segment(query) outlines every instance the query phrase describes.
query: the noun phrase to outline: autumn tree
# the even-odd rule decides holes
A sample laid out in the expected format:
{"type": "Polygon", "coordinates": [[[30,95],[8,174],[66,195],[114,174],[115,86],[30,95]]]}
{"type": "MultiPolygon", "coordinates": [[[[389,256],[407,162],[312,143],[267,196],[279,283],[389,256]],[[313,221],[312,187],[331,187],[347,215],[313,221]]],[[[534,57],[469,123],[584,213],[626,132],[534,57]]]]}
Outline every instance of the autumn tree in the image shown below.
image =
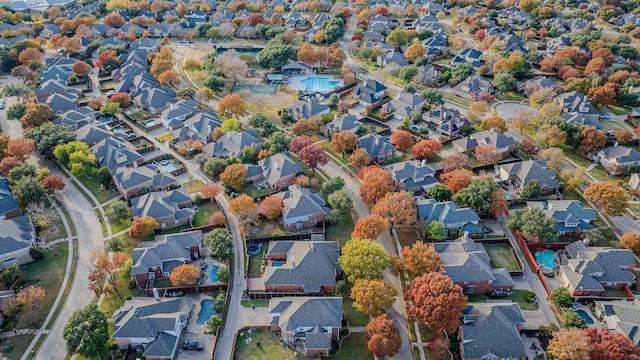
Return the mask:
{"type": "Polygon", "coordinates": [[[492,200],[494,192],[500,190],[500,186],[490,177],[486,177],[484,178],[473,178],[468,186],[453,195],[452,200],[454,201],[463,207],[467,206],[472,208],[480,215],[485,215],[489,213],[492,208],[493,202],[492,200]]]}
{"type": "Polygon", "coordinates": [[[145,216],[133,220],[133,221],[129,230],[129,236],[132,238],[137,240],[142,239],[151,234],[156,230],[159,226],[158,222],[153,218],[149,216],[145,216]]]}
{"type": "Polygon", "coordinates": [[[173,286],[179,287],[191,285],[195,283],[198,279],[200,274],[200,270],[196,266],[192,264],[182,264],[175,268],[170,274],[169,278],[173,286]]]}
{"type": "Polygon", "coordinates": [[[314,122],[310,119],[299,119],[292,125],[289,130],[293,136],[302,136],[306,135],[308,136],[312,136],[318,132],[319,126],[314,122]]]}
{"type": "Polygon", "coordinates": [[[596,209],[606,215],[617,216],[622,215],[628,206],[628,196],[625,190],[621,187],[608,182],[597,182],[589,185],[585,190],[583,194],[586,199],[592,202],[596,209]]]}
{"type": "Polygon", "coordinates": [[[60,190],[64,189],[65,185],[65,184],[61,177],[57,175],[45,175],[41,180],[41,182],[49,194],[53,194],[56,190],[60,190]]]}
{"type": "Polygon", "coordinates": [[[157,78],[158,82],[160,86],[164,86],[168,84],[178,85],[182,82],[181,81],[176,71],[172,69],[170,69],[161,73],[157,78]]]}
{"type": "Polygon", "coordinates": [[[359,171],[358,177],[362,180],[362,184],[360,192],[363,201],[371,205],[375,203],[389,192],[394,189],[391,172],[373,165],[359,171]]]}
{"type": "Polygon", "coordinates": [[[483,145],[479,145],[475,147],[474,153],[477,159],[484,164],[494,163],[502,159],[502,155],[498,151],[495,145],[491,144],[487,144],[483,145]]]}
{"type": "Polygon", "coordinates": [[[592,104],[596,106],[606,106],[615,105],[616,101],[617,92],[612,84],[609,83],[603,86],[595,86],[589,89],[587,95],[592,104]]]}
{"type": "Polygon", "coordinates": [[[394,255],[391,257],[392,269],[396,274],[406,272],[411,279],[440,269],[441,262],[437,252],[434,249],[432,245],[425,244],[421,241],[418,241],[410,246],[404,246],[401,252],[401,258],[394,255]]]}
{"type": "Polygon", "coordinates": [[[213,182],[208,182],[210,183],[206,183],[201,189],[200,192],[202,196],[203,199],[210,199],[211,203],[213,203],[215,199],[215,197],[223,190],[220,186],[213,182]]]}
{"type": "Polygon", "coordinates": [[[371,316],[377,316],[386,308],[390,308],[393,304],[397,295],[396,289],[389,283],[380,279],[358,279],[355,282],[351,290],[351,298],[355,301],[353,305],[354,307],[366,315],[371,316]]]}
{"type": "Polygon", "coordinates": [[[357,135],[355,133],[348,131],[343,131],[333,134],[331,139],[330,146],[332,150],[343,155],[343,159],[346,151],[352,151],[356,148],[359,143],[357,135]]]}
{"type": "Polygon", "coordinates": [[[553,334],[553,337],[550,341],[547,351],[557,359],[576,360],[590,359],[590,350],[589,339],[583,331],[583,330],[576,328],[566,328],[558,331],[553,334]]]}
{"type": "Polygon", "coordinates": [[[590,349],[591,360],[627,359],[632,360],[636,360],[640,359],[640,347],[631,340],[631,338],[621,333],[611,331],[607,328],[602,328],[590,327],[583,331],[588,338],[590,349]]]}
{"type": "Polygon", "coordinates": [[[614,135],[617,142],[621,144],[626,144],[632,140],[633,138],[633,134],[627,130],[623,129],[616,131],[614,135]]]}
{"type": "Polygon", "coordinates": [[[411,45],[406,48],[405,53],[405,57],[414,64],[418,59],[423,58],[426,53],[426,51],[422,42],[416,39],[411,45]]]}
{"type": "Polygon", "coordinates": [[[37,317],[37,312],[42,306],[46,297],[46,292],[43,287],[35,285],[29,285],[18,292],[16,299],[17,303],[20,307],[22,316],[30,323],[36,323],[37,317]]]}
{"type": "Polygon", "coordinates": [[[112,27],[118,28],[122,27],[125,23],[125,20],[120,14],[116,12],[112,12],[107,15],[103,18],[103,23],[112,27]]]}
{"type": "Polygon", "coordinates": [[[620,242],[621,246],[625,248],[626,249],[632,250],[633,252],[636,256],[640,256],[640,235],[635,233],[626,233],[621,237],[620,242]]]}
{"type": "Polygon", "coordinates": [[[536,130],[535,139],[539,144],[545,147],[554,147],[566,143],[567,134],[556,125],[543,124],[536,130]]]}
{"type": "Polygon", "coordinates": [[[91,66],[85,62],[84,61],[80,61],[75,63],[72,67],[72,71],[76,74],[80,76],[87,74],[91,70],[91,66]]]}
{"type": "Polygon", "coordinates": [[[379,358],[389,357],[394,355],[401,349],[402,341],[399,331],[391,319],[386,314],[382,314],[370,320],[366,327],[365,342],[368,350],[375,356],[379,358]]]}
{"type": "Polygon", "coordinates": [[[465,169],[455,169],[444,173],[440,175],[440,181],[450,188],[454,194],[462,189],[467,187],[470,183],[473,176],[474,175],[472,171],[465,169]]]}
{"type": "Polygon", "coordinates": [[[294,138],[293,138],[289,144],[289,150],[295,153],[297,153],[307,146],[313,144],[313,141],[309,136],[305,135],[301,135],[303,136],[298,136],[294,138]]]}
{"type": "Polygon", "coordinates": [[[606,64],[604,59],[597,57],[593,57],[587,64],[584,71],[584,74],[588,76],[591,75],[597,76],[601,76],[604,70],[605,70],[606,64]]]}
{"type": "Polygon", "coordinates": [[[370,164],[371,162],[371,158],[368,153],[366,149],[361,148],[357,148],[349,157],[349,160],[352,165],[357,168],[362,168],[370,164]]]}
{"type": "Polygon", "coordinates": [[[315,176],[315,170],[318,166],[328,164],[329,158],[325,150],[320,146],[312,144],[305,147],[299,151],[298,156],[299,160],[303,161],[307,166],[313,170],[315,176]]]}
{"type": "Polygon", "coordinates": [[[374,214],[372,214],[361,218],[357,221],[351,236],[352,239],[377,239],[380,234],[387,228],[388,224],[386,220],[382,216],[374,214]]]}
{"type": "Polygon", "coordinates": [[[283,201],[281,197],[276,195],[270,195],[263,200],[260,207],[261,214],[270,220],[275,220],[281,215],[283,207],[283,201]]]}
{"type": "Polygon", "coordinates": [[[546,160],[547,166],[557,172],[561,172],[564,168],[565,164],[563,153],[561,149],[555,148],[550,148],[542,151],[539,155],[541,159],[546,160]]]}
{"type": "Polygon", "coordinates": [[[231,213],[237,217],[240,222],[243,226],[255,221],[257,214],[257,210],[258,206],[251,197],[245,194],[241,194],[241,195],[231,200],[228,208],[231,213]]]}
{"type": "Polygon", "coordinates": [[[19,160],[24,162],[30,155],[35,149],[35,143],[33,140],[24,138],[16,138],[8,141],[8,143],[4,151],[4,156],[9,157],[13,157],[19,160]]]}
{"type": "Polygon", "coordinates": [[[581,134],[581,143],[589,148],[592,148],[596,146],[601,147],[606,143],[607,137],[605,133],[592,127],[588,126],[584,128],[581,134]]]}
{"type": "Polygon", "coordinates": [[[392,133],[390,138],[390,142],[399,150],[405,150],[410,148],[413,144],[413,136],[409,132],[402,130],[397,130],[392,133]]]}
{"type": "Polygon", "coordinates": [[[372,209],[372,213],[381,216],[390,223],[391,227],[395,225],[415,225],[417,218],[417,212],[413,198],[412,193],[404,191],[405,192],[392,192],[388,193],[375,204],[372,209]]]}
{"type": "Polygon", "coordinates": [[[508,129],[506,122],[503,118],[497,115],[496,115],[489,117],[482,122],[482,127],[487,130],[492,129],[494,129],[502,133],[506,132],[508,129]]]}
{"type": "Polygon", "coordinates": [[[350,239],[342,249],[342,254],[339,259],[343,271],[348,277],[349,281],[354,282],[360,279],[381,279],[383,271],[389,267],[389,256],[384,248],[379,244],[373,240],[369,239],[350,239]]]}
{"type": "Polygon", "coordinates": [[[30,47],[28,47],[20,52],[18,59],[22,65],[23,64],[28,65],[32,63],[40,63],[42,59],[42,54],[37,49],[30,47]]]}
{"type": "Polygon", "coordinates": [[[434,140],[430,139],[426,139],[419,142],[415,145],[413,149],[413,153],[416,158],[421,160],[424,159],[432,160],[442,151],[443,147],[439,140],[434,140]]]}
{"type": "Polygon", "coordinates": [[[238,191],[244,186],[247,180],[247,167],[243,164],[232,164],[227,166],[224,170],[220,175],[220,179],[224,185],[238,191]]]}
{"type": "Polygon", "coordinates": [[[27,104],[27,108],[24,114],[20,120],[21,124],[24,129],[28,129],[39,126],[43,124],[48,121],[53,112],[51,108],[47,104],[41,103],[35,103],[31,102],[27,104]]]}
{"type": "Polygon", "coordinates": [[[234,117],[238,118],[243,115],[247,109],[244,101],[240,95],[236,93],[225,95],[219,102],[219,114],[223,117],[227,118],[234,117]]]}
{"type": "Polygon", "coordinates": [[[460,322],[459,320],[462,316],[462,311],[467,305],[467,299],[463,292],[462,288],[454,283],[450,278],[437,272],[432,272],[413,279],[405,292],[405,299],[408,303],[408,312],[415,319],[419,319],[426,325],[431,328],[438,334],[443,332],[449,334],[453,333],[457,329],[460,322]]]}
{"type": "Polygon", "coordinates": [[[536,155],[539,153],[540,149],[534,142],[529,139],[524,139],[518,143],[519,148],[523,151],[528,155],[536,155]]]}
{"type": "Polygon", "coordinates": [[[466,170],[472,170],[472,165],[471,161],[467,155],[462,153],[456,153],[458,154],[453,154],[444,159],[440,163],[441,169],[446,173],[455,170],[463,169],[466,170]]]}

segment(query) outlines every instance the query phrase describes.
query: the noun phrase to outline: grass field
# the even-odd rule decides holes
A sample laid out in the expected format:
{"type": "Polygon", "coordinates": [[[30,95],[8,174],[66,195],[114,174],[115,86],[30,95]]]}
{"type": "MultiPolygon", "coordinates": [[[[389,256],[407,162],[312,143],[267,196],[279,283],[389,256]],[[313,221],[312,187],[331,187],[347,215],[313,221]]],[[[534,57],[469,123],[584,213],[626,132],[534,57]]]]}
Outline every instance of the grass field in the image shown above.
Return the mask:
{"type": "Polygon", "coordinates": [[[272,190],[268,187],[265,187],[261,189],[257,189],[253,184],[246,184],[240,191],[240,192],[245,194],[255,199],[255,198],[265,196],[271,194],[272,190]]]}
{"type": "Polygon", "coordinates": [[[341,247],[343,247],[349,239],[354,227],[353,220],[352,216],[348,216],[342,223],[336,224],[332,224],[326,227],[326,241],[338,241],[341,247]]]}
{"type": "Polygon", "coordinates": [[[514,271],[521,270],[514,256],[511,251],[510,247],[506,244],[485,244],[484,246],[490,258],[492,266],[495,268],[505,268],[510,271],[514,271]]]}
{"type": "Polygon", "coordinates": [[[411,228],[395,228],[396,233],[401,246],[403,247],[406,246],[410,246],[414,244],[415,242],[419,240],[418,238],[415,230],[411,228]]]}
{"type": "Polygon", "coordinates": [[[260,360],[283,359],[297,359],[302,357],[297,355],[295,351],[296,350],[286,349],[282,343],[278,340],[276,336],[266,331],[258,331],[251,334],[246,333],[242,336],[238,336],[234,358],[237,360],[260,360]],[[252,339],[252,341],[248,343],[247,342],[248,337],[252,339]],[[261,343],[258,348],[257,343],[261,343]]]}
{"type": "Polygon", "coordinates": [[[161,142],[165,142],[173,139],[174,137],[173,133],[171,132],[169,132],[157,137],[156,136],[156,141],[157,140],[161,142]]]}
{"type": "Polygon", "coordinates": [[[107,201],[118,194],[114,191],[100,191],[100,184],[97,177],[90,178],[84,177],[76,177],[96,198],[99,202],[101,204],[107,201]]]}
{"type": "Polygon", "coordinates": [[[616,115],[625,115],[630,113],[631,112],[631,108],[619,106],[617,105],[610,105],[609,108],[610,111],[616,115]]]}
{"type": "Polygon", "coordinates": [[[201,189],[204,185],[204,181],[197,179],[199,180],[193,180],[183,184],[181,185],[184,187],[190,192],[188,193],[199,193],[201,189]]]}
{"type": "Polygon", "coordinates": [[[241,305],[246,308],[253,306],[258,307],[268,307],[270,299],[250,299],[248,300],[243,300],[241,301],[241,305]]]}
{"type": "MultiPolygon", "coordinates": [[[[527,292],[526,290],[515,290],[513,295],[505,298],[500,298],[506,300],[510,300],[514,302],[517,302],[522,310],[532,310],[534,311],[538,309],[538,305],[534,303],[528,302],[524,297],[527,292]]],[[[469,302],[485,302],[492,299],[485,294],[469,294],[468,297],[469,302]]]]}
{"type": "Polygon", "coordinates": [[[4,348],[13,345],[13,349],[8,352],[2,352],[1,359],[12,360],[16,360],[20,359],[33,339],[34,339],[35,335],[21,335],[3,339],[0,342],[0,347],[4,348]]]}
{"type": "Polygon", "coordinates": [[[263,255],[265,254],[268,249],[268,245],[264,244],[261,248],[261,250],[259,254],[249,256],[248,266],[249,276],[251,278],[257,278],[261,277],[261,267],[263,255]]]}
{"type": "Polygon", "coordinates": [[[625,129],[620,123],[613,121],[600,120],[600,124],[602,125],[602,129],[606,131],[614,131],[621,130],[625,129]]]}
{"type": "Polygon", "coordinates": [[[115,234],[128,228],[131,224],[132,220],[130,219],[126,219],[118,223],[114,223],[110,222],[110,223],[112,234],[115,234]]]}
{"type": "Polygon", "coordinates": [[[213,203],[208,200],[204,200],[198,207],[198,211],[194,215],[193,226],[198,227],[202,226],[209,225],[209,218],[214,212],[219,210],[218,206],[215,202],[213,203]]]}
{"type": "Polygon", "coordinates": [[[366,326],[369,321],[369,317],[356,309],[353,305],[353,301],[350,297],[350,293],[352,285],[349,281],[346,281],[346,285],[345,290],[343,297],[343,309],[345,320],[348,322],[349,326],[366,326]]]}
{"type": "Polygon", "coordinates": [[[372,355],[366,348],[364,341],[364,333],[350,333],[347,337],[343,339],[339,351],[331,358],[337,360],[358,360],[373,359],[372,355]]]}

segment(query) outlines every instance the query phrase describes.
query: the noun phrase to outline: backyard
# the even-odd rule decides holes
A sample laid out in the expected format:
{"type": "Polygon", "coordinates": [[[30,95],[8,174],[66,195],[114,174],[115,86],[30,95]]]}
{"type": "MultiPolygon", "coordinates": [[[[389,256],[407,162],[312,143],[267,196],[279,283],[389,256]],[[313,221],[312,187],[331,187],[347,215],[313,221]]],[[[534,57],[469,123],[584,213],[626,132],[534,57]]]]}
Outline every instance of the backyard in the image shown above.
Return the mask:
{"type": "Polygon", "coordinates": [[[264,243],[260,251],[258,254],[249,256],[248,259],[248,266],[249,278],[258,278],[262,276],[261,270],[262,260],[264,255],[268,249],[268,244],[264,243]]]}
{"type": "MultiPolygon", "coordinates": [[[[534,311],[538,309],[538,305],[525,299],[525,295],[529,292],[526,290],[514,290],[514,294],[505,298],[500,299],[506,300],[510,300],[519,304],[520,308],[523,310],[532,310],[534,311]]],[[[489,300],[493,299],[485,294],[470,294],[467,295],[469,302],[486,302],[489,300]]]]}
{"type": "Polygon", "coordinates": [[[326,227],[325,229],[326,241],[338,241],[342,248],[350,238],[354,227],[353,220],[352,216],[347,216],[343,222],[336,224],[332,224],[326,227]]]}
{"type": "Polygon", "coordinates": [[[331,359],[342,360],[350,360],[373,359],[373,357],[368,351],[364,342],[364,333],[352,333],[342,340],[339,351],[331,359]]]}
{"type": "Polygon", "coordinates": [[[181,185],[189,191],[189,193],[199,193],[204,185],[204,181],[198,179],[197,180],[193,180],[183,184],[181,185]]]}
{"type": "Polygon", "coordinates": [[[243,193],[255,199],[256,198],[266,196],[272,193],[273,192],[269,187],[265,187],[261,189],[259,189],[254,185],[250,183],[247,183],[240,191],[240,193],[243,193]]]}
{"type": "Polygon", "coordinates": [[[294,359],[303,358],[294,350],[286,348],[275,335],[267,331],[257,331],[251,334],[245,332],[243,336],[238,336],[236,346],[236,350],[234,355],[234,359],[239,360],[259,360],[282,359],[294,359]]]}
{"type": "Polygon", "coordinates": [[[499,243],[495,244],[484,244],[484,247],[488,254],[491,261],[491,265],[495,268],[505,268],[509,271],[514,271],[521,270],[515,258],[509,245],[505,243],[499,243]]]}
{"type": "Polygon", "coordinates": [[[355,308],[353,305],[354,301],[350,297],[350,293],[352,285],[347,279],[346,284],[345,290],[343,296],[343,307],[344,317],[347,322],[349,326],[366,326],[369,321],[369,317],[355,308]]]}
{"type": "Polygon", "coordinates": [[[419,240],[415,229],[410,227],[395,227],[394,229],[395,231],[401,246],[403,247],[412,245],[419,240]]]}
{"type": "Polygon", "coordinates": [[[216,202],[212,202],[207,199],[198,205],[198,211],[194,214],[193,225],[195,227],[197,227],[209,225],[209,217],[215,212],[220,210],[216,202]]]}

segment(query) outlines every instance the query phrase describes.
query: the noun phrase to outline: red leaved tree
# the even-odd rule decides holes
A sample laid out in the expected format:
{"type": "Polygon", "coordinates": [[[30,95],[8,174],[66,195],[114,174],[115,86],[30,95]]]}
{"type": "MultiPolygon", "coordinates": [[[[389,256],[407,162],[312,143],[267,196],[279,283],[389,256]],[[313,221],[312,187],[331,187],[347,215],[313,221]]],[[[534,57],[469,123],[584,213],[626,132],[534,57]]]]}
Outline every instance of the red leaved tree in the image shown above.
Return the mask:
{"type": "Polygon", "coordinates": [[[79,61],[72,66],[72,71],[76,74],[81,76],[86,74],[91,70],[91,66],[85,62],[83,61],[79,61]]]}
{"type": "Polygon", "coordinates": [[[158,222],[153,218],[149,216],[143,216],[145,217],[138,218],[133,221],[129,230],[129,236],[134,239],[138,240],[143,238],[153,233],[159,226],[158,222]]]}
{"type": "Polygon", "coordinates": [[[400,350],[402,343],[399,331],[391,319],[386,314],[382,314],[370,320],[366,327],[365,342],[369,351],[377,357],[382,358],[392,356],[400,350]]]}
{"type": "Polygon", "coordinates": [[[261,214],[270,220],[275,220],[281,215],[283,206],[283,201],[281,197],[276,195],[270,195],[263,200],[260,206],[261,214]]]}
{"type": "Polygon", "coordinates": [[[386,220],[380,215],[372,214],[358,219],[358,220],[351,235],[351,239],[375,239],[387,228],[388,224],[386,220]]]}
{"type": "Polygon", "coordinates": [[[174,269],[171,273],[169,277],[172,285],[179,287],[180,286],[185,286],[194,284],[198,279],[200,274],[200,270],[196,266],[192,264],[182,264],[174,269]]]}
{"type": "Polygon", "coordinates": [[[8,157],[13,157],[24,162],[30,155],[35,149],[35,144],[34,140],[23,138],[17,138],[9,140],[9,141],[5,150],[4,155],[8,157]]]}
{"type": "Polygon", "coordinates": [[[201,194],[204,199],[210,199],[211,203],[213,203],[215,199],[215,197],[223,190],[220,186],[213,182],[209,182],[204,185],[201,189],[201,194]]]}
{"type": "Polygon", "coordinates": [[[65,184],[61,177],[56,175],[47,175],[42,178],[41,182],[49,194],[53,194],[56,190],[60,190],[64,189],[65,185],[65,184]]]}
{"type": "Polygon", "coordinates": [[[315,169],[320,165],[326,165],[329,159],[327,154],[323,148],[315,144],[311,144],[303,148],[298,154],[298,158],[306,164],[310,168],[313,170],[313,174],[315,175],[315,169]]]}
{"type": "Polygon", "coordinates": [[[394,189],[392,178],[390,172],[376,166],[370,166],[363,169],[359,172],[358,176],[362,181],[360,193],[362,200],[371,205],[375,204],[380,199],[386,195],[386,194],[394,189]]]}
{"type": "Polygon", "coordinates": [[[403,150],[411,148],[413,144],[413,136],[408,132],[403,130],[394,131],[391,135],[390,142],[399,150],[403,150]]]}
{"type": "Polygon", "coordinates": [[[308,136],[307,135],[304,135],[296,137],[290,142],[289,146],[289,150],[295,153],[296,153],[300,152],[303,148],[309,145],[313,144],[313,140],[308,136]]]}
{"type": "Polygon", "coordinates": [[[469,185],[473,176],[473,172],[469,170],[463,169],[457,169],[444,173],[440,175],[440,181],[449,187],[453,193],[455,193],[469,185]]]}
{"type": "Polygon", "coordinates": [[[421,160],[424,159],[429,159],[429,160],[433,159],[442,151],[443,147],[441,143],[437,140],[426,139],[419,142],[415,145],[413,149],[413,153],[416,158],[421,160]]]}

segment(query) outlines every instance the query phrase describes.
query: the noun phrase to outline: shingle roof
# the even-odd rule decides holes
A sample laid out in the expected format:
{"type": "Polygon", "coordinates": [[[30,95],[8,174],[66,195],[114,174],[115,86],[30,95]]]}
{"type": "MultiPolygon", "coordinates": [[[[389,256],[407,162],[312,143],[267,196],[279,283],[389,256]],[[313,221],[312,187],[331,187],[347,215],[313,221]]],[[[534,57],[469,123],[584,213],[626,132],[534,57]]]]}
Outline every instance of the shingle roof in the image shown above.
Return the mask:
{"type": "Polygon", "coordinates": [[[120,184],[125,191],[140,186],[147,185],[147,187],[162,187],[167,186],[170,184],[177,183],[177,179],[170,173],[166,172],[156,172],[157,166],[151,164],[139,167],[120,167],[115,170],[114,177],[115,184],[120,184]]]}
{"type": "Polygon", "coordinates": [[[133,249],[132,258],[131,275],[147,273],[150,267],[160,267],[165,271],[170,272],[169,268],[165,270],[163,266],[165,262],[179,260],[182,264],[186,260],[191,260],[191,255],[190,248],[196,246],[200,246],[202,239],[202,232],[199,230],[182,233],[156,236],[153,242],[141,242],[137,248],[133,249]]]}
{"type": "Polygon", "coordinates": [[[331,241],[311,242],[294,241],[292,242],[283,242],[279,241],[270,243],[270,249],[268,254],[282,254],[282,249],[288,245],[289,247],[285,253],[287,255],[286,266],[281,267],[267,266],[264,275],[264,286],[293,286],[312,287],[319,288],[323,286],[334,286],[336,283],[336,277],[340,270],[338,259],[340,252],[338,242],[331,241]]]}
{"type": "Polygon", "coordinates": [[[1,176],[0,177],[0,217],[4,214],[19,208],[19,205],[9,190],[9,183],[7,179],[1,176]]]}
{"type": "Polygon", "coordinates": [[[560,185],[556,178],[557,175],[555,171],[547,168],[546,161],[542,160],[537,161],[531,160],[503,165],[499,166],[509,175],[514,175],[518,176],[523,184],[525,184],[532,180],[537,180],[541,188],[547,187],[550,188],[557,189],[560,185]]]}
{"type": "Polygon", "coordinates": [[[395,150],[395,147],[392,145],[385,139],[378,135],[374,134],[368,134],[359,138],[359,143],[361,148],[365,149],[371,157],[378,156],[386,152],[395,150]]]}
{"type": "Polygon", "coordinates": [[[203,153],[204,153],[218,157],[228,158],[233,156],[240,157],[242,153],[242,149],[246,146],[250,146],[254,144],[260,148],[262,147],[262,141],[251,129],[243,132],[231,131],[222,136],[215,142],[209,143],[203,149],[203,153]]]}
{"type": "Polygon", "coordinates": [[[325,128],[330,129],[335,132],[348,131],[356,133],[358,129],[363,123],[358,119],[351,115],[345,114],[338,117],[329,123],[322,126],[325,128]]]}
{"type": "Polygon", "coordinates": [[[16,217],[9,219],[4,219],[0,218],[0,255],[6,255],[14,251],[31,247],[35,239],[35,231],[30,218],[27,214],[22,216],[16,217]]]}
{"type": "Polygon", "coordinates": [[[475,359],[483,358],[488,355],[503,359],[509,358],[520,359],[524,353],[524,347],[516,325],[526,322],[518,303],[508,304],[491,304],[473,303],[465,312],[465,319],[474,321],[460,325],[462,338],[460,345],[464,358],[475,359]]]}
{"type": "Polygon", "coordinates": [[[192,216],[195,211],[191,208],[180,209],[177,204],[192,200],[186,188],[180,188],[172,191],[158,191],[145,194],[137,198],[131,199],[132,210],[132,216],[134,219],[140,217],[149,216],[158,219],[169,216],[175,216],[176,221],[192,216]]]}
{"type": "Polygon", "coordinates": [[[289,186],[289,191],[277,194],[283,198],[283,203],[285,208],[282,214],[285,224],[288,224],[297,221],[298,218],[306,218],[319,213],[330,214],[330,210],[326,207],[324,197],[319,193],[307,188],[303,188],[297,184],[289,186]]]}
{"type": "Polygon", "coordinates": [[[635,266],[635,259],[631,250],[615,249],[603,247],[591,247],[587,246],[580,240],[566,246],[565,249],[569,256],[568,265],[561,265],[563,272],[573,287],[578,290],[596,290],[603,291],[601,283],[635,283],[635,277],[633,273],[627,270],[630,266],[635,266]]]}
{"type": "Polygon", "coordinates": [[[268,184],[274,184],[282,178],[290,175],[294,175],[303,171],[303,168],[301,164],[292,160],[288,153],[279,153],[258,161],[259,166],[262,168],[262,173],[268,184]]]}
{"type": "Polygon", "coordinates": [[[110,137],[104,139],[98,143],[91,147],[91,152],[95,154],[97,160],[100,166],[106,166],[112,171],[121,166],[126,166],[131,164],[136,161],[141,162],[144,157],[138,153],[134,145],[125,140],[119,139],[114,137],[110,137]]]}
{"type": "Polygon", "coordinates": [[[286,298],[270,299],[269,312],[272,317],[279,315],[279,326],[286,331],[293,331],[301,327],[321,328],[325,327],[340,328],[342,319],[342,297],[312,297],[308,298],[304,297],[286,298]],[[280,313],[273,312],[276,308],[280,313]]]}
{"type": "Polygon", "coordinates": [[[438,202],[434,199],[427,199],[423,197],[417,197],[414,199],[418,210],[419,216],[427,221],[427,222],[438,221],[449,227],[457,223],[461,223],[476,222],[481,220],[472,208],[460,208],[454,201],[438,202]]]}

